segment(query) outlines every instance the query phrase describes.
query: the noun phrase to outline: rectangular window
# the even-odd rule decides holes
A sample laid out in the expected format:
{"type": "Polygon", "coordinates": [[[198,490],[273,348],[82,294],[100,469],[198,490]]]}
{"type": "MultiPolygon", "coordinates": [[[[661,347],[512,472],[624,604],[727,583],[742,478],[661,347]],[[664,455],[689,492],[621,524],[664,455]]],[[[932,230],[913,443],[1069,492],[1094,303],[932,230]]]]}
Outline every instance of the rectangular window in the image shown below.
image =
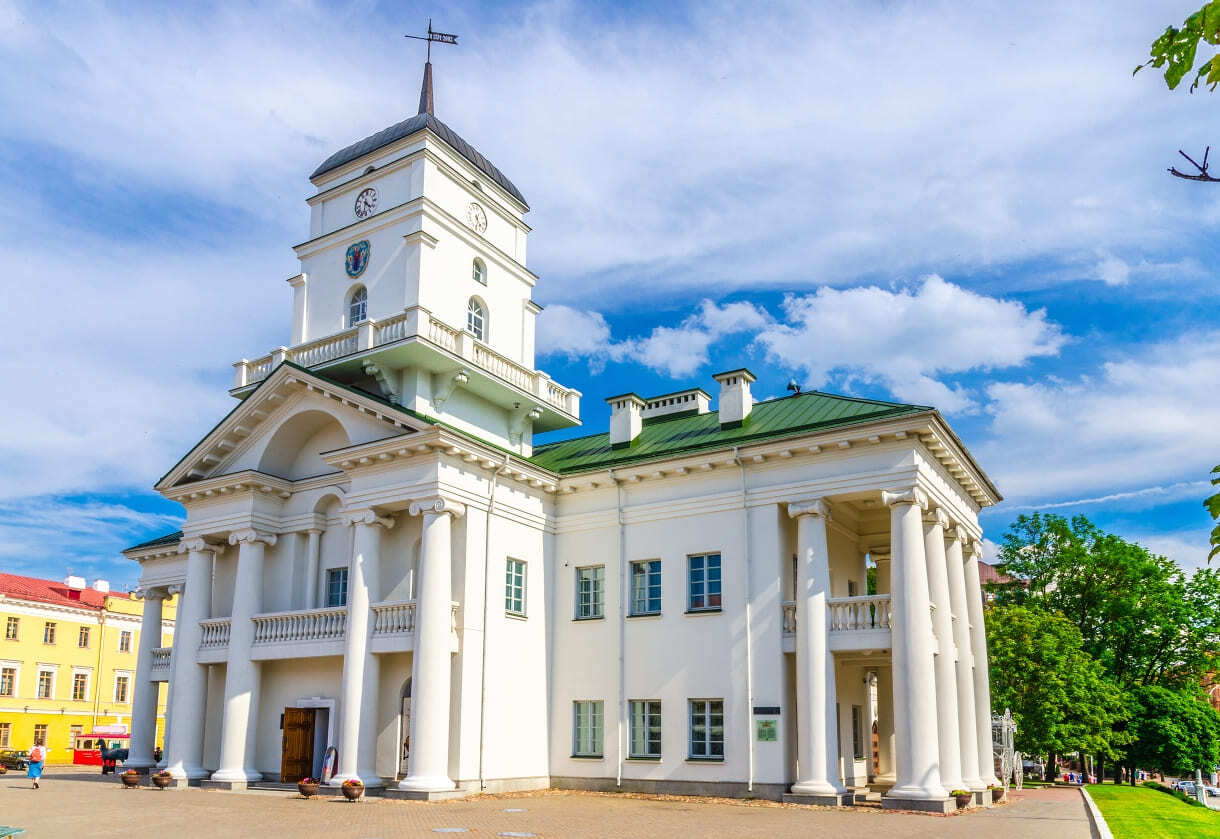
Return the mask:
{"type": "Polygon", "coordinates": [[[117,703],[124,704],[128,702],[130,676],[126,675],[116,675],[115,683],[114,700],[117,703]]]}
{"type": "Polygon", "coordinates": [[[583,619],[602,618],[604,614],[604,565],[576,569],[576,619],[583,619]]]}
{"type": "Polygon", "coordinates": [[[83,725],[70,725],[70,739],[68,749],[74,749],[79,737],[83,734],[83,725]]]}
{"type": "Polygon", "coordinates": [[[0,748],[11,748],[11,723],[7,722],[2,722],[0,725],[0,748]]]}
{"type": "Polygon", "coordinates": [[[131,652],[132,644],[132,632],[128,630],[122,630],[119,635],[119,652],[126,653],[131,652]]]}
{"type": "Polygon", "coordinates": [[[853,754],[854,758],[858,760],[864,758],[863,715],[861,706],[853,705],[851,710],[852,714],[852,728],[853,754]]]}
{"type": "Polygon", "coordinates": [[[724,760],[724,728],[723,699],[699,699],[689,701],[690,719],[690,742],[689,755],[692,760],[724,760]]]}
{"type": "Polygon", "coordinates": [[[515,615],[524,616],[525,610],[526,562],[509,558],[506,562],[506,584],[505,609],[507,613],[515,615]]]}
{"type": "Polygon", "coordinates": [[[631,615],[642,615],[659,614],[661,610],[661,560],[634,561],[631,565],[631,615]]]}
{"type": "Polygon", "coordinates": [[[78,648],[87,648],[89,645],[89,638],[90,634],[89,627],[85,626],[81,626],[79,629],[78,638],[78,648]]]}
{"type": "Polygon", "coordinates": [[[629,756],[633,758],[661,758],[661,702],[657,700],[631,700],[629,704],[629,723],[630,743],[629,756]]]}
{"type": "Polygon", "coordinates": [[[716,610],[721,609],[721,554],[714,554],[688,556],[688,607],[689,611],[716,610]]]}
{"type": "Polygon", "coordinates": [[[88,674],[81,672],[73,672],[72,699],[80,701],[88,699],[88,674]]]}
{"type": "Polygon", "coordinates": [[[9,616],[6,620],[5,636],[6,640],[18,640],[19,622],[19,618],[9,616]]]}
{"type": "Polygon", "coordinates": [[[333,568],[326,571],[326,601],[328,607],[341,607],[347,604],[348,568],[333,568]]]}
{"type": "Polygon", "coordinates": [[[47,744],[47,734],[48,724],[34,724],[33,744],[41,746],[45,748],[47,744]]]}
{"type": "Polygon", "coordinates": [[[574,701],[574,722],[573,755],[579,757],[603,757],[603,701],[574,701]]]}
{"type": "Polygon", "coordinates": [[[12,667],[4,667],[0,669],[0,696],[10,697],[15,696],[16,678],[16,668],[12,667]]]}
{"type": "Polygon", "coordinates": [[[56,626],[56,622],[46,622],[44,625],[44,644],[55,644],[56,626]]]}
{"type": "Polygon", "coordinates": [[[38,674],[37,698],[53,698],[54,686],[54,671],[50,670],[40,670],[38,674]]]}
{"type": "Polygon", "coordinates": [[[858,596],[858,586],[856,581],[852,580],[848,580],[848,596],[853,597],[858,596]]]}

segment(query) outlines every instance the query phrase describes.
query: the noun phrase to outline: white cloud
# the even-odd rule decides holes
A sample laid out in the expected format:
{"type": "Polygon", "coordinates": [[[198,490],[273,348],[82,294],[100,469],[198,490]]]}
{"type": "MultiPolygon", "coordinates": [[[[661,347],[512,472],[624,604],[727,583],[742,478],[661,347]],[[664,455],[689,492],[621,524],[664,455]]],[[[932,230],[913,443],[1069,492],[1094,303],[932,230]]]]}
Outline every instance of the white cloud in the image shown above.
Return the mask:
{"type": "Polygon", "coordinates": [[[1097,269],[1098,277],[1108,286],[1122,286],[1128,283],[1132,268],[1124,261],[1112,255],[1108,255],[1099,262],[1097,269]]]}
{"type": "Polygon", "coordinates": [[[965,390],[941,382],[939,376],[973,370],[987,370],[1019,366],[1032,358],[1057,354],[1066,341],[1058,325],[1048,320],[1044,310],[1028,311],[1023,305],[974,293],[932,275],[919,288],[890,291],[873,286],[844,290],[824,287],[809,295],[788,297],[784,304],[787,323],[772,324],[757,337],[770,355],[788,366],[806,371],[809,387],[822,387],[835,372],[884,383],[891,392],[904,401],[933,405],[950,414],[974,409],[975,401],[965,390]]]}
{"type": "Polygon", "coordinates": [[[1137,535],[1125,537],[1142,545],[1155,554],[1167,557],[1186,569],[1190,570],[1208,567],[1207,557],[1210,550],[1209,537],[1210,530],[1200,530],[1157,534],[1137,535]]]}

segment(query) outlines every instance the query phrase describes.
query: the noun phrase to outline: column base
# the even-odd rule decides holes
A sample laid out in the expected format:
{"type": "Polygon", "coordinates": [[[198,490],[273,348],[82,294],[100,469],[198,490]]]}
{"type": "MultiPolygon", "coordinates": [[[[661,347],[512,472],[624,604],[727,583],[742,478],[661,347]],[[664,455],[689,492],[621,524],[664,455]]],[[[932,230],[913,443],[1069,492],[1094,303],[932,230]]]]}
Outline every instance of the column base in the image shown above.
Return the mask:
{"type": "Polygon", "coordinates": [[[373,772],[359,772],[355,773],[342,773],[332,776],[327,786],[335,787],[339,787],[346,781],[354,779],[360,781],[366,789],[373,788],[379,788],[384,786],[384,781],[380,776],[373,772]]]}
{"type": "Polygon", "coordinates": [[[400,781],[396,788],[401,791],[414,792],[445,792],[454,791],[456,784],[447,776],[409,776],[400,781]]]}
{"type": "Polygon", "coordinates": [[[243,784],[254,781],[259,781],[263,779],[262,773],[249,768],[222,768],[213,773],[210,777],[210,781],[229,783],[241,783],[243,784]]]}
{"type": "Polygon", "coordinates": [[[435,801],[464,798],[478,794],[478,790],[462,789],[438,790],[406,790],[395,787],[387,787],[384,792],[384,796],[390,799],[420,801],[435,801]]]}
{"type": "Polygon", "coordinates": [[[124,769],[135,769],[140,775],[149,774],[152,770],[156,768],[156,762],[150,757],[148,758],[132,758],[124,762],[124,769]]]}
{"type": "Polygon", "coordinates": [[[200,766],[187,766],[185,767],[177,767],[168,769],[172,777],[177,781],[196,781],[210,779],[212,773],[200,766]]]}
{"type": "Polygon", "coordinates": [[[947,796],[943,798],[912,798],[887,794],[882,797],[882,806],[884,810],[898,810],[949,814],[957,811],[956,802],[952,797],[947,796]]]}
{"type": "Polygon", "coordinates": [[[830,807],[854,806],[855,802],[855,794],[851,792],[807,793],[790,792],[783,795],[782,799],[783,803],[830,807]]]}

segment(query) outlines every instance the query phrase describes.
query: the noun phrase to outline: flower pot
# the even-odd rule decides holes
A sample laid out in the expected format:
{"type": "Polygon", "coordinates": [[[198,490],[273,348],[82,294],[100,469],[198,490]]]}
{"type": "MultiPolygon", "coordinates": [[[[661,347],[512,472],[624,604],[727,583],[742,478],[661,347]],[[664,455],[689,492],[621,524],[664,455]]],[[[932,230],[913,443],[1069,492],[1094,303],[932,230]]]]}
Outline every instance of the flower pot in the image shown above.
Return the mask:
{"type": "Polygon", "coordinates": [[[124,773],[119,776],[123,784],[127,788],[134,788],[138,786],[140,781],[140,776],[137,774],[130,774],[124,773]]]}
{"type": "Polygon", "coordinates": [[[973,794],[968,792],[963,794],[954,795],[958,809],[965,809],[969,807],[973,799],[973,794]]]}
{"type": "Polygon", "coordinates": [[[8,770],[6,766],[0,765],[0,775],[6,774],[8,770]]]}
{"type": "Polygon", "coordinates": [[[1005,791],[1003,787],[996,787],[991,789],[991,794],[992,802],[999,802],[1004,797],[1005,791]]]}
{"type": "Polygon", "coordinates": [[[341,786],[342,794],[350,801],[355,801],[363,795],[364,791],[364,786],[354,786],[345,784],[341,786]]]}
{"type": "Polygon", "coordinates": [[[308,783],[298,782],[297,785],[299,793],[303,798],[310,798],[317,794],[320,785],[316,783],[308,783]]]}
{"type": "Polygon", "coordinates": [[[167,775],[153,774],[150,777],[154,786],[160,789],[164,789],[168,788],[173,780],[171,776],[167,775]]]}

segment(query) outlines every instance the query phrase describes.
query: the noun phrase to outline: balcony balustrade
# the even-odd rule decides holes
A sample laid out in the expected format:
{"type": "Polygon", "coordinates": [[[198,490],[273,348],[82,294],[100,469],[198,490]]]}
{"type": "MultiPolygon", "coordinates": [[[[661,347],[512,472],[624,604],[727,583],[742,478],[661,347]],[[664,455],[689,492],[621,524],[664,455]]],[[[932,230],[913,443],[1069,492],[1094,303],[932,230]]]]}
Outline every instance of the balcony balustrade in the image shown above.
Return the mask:
{"type": "Polygon", "coordinates": [[[171,663],[172,647],[159,647],[151,650],[151,663],[149,680],[157,682],[162,681],[168,681],[171,668],[171,663]]]}
{"type": "MultiPolygon", "coordinates": [[[[887,594],[850,597],[830,598],[827,605],[828,613],[829,644],[832,651],[888,649],[890,644],[891,596],[887,594]]],[[[797,626],[796,605],[795,601],[785,601],[782,606],[783,651],[791,652],[795,651],[795,635],[797,626]]]]}

